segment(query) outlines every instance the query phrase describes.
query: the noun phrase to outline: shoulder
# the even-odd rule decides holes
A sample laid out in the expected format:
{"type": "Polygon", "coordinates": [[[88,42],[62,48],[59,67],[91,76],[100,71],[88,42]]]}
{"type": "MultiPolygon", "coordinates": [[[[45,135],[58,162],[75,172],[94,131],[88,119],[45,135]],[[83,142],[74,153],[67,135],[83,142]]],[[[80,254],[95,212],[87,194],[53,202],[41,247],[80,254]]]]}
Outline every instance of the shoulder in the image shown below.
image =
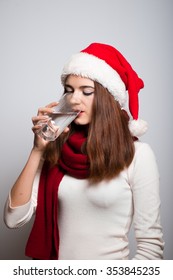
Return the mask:
{"type": "Polygon", "coordinates": [[[144,160],[147,159],[145,160],[150,159],[154,160],[152,159],[156,160],[154,152],[150,145],[144,142],[142,142],[138,140],[137,142],[136,140],[134,144],[135,148],[134,160],[137,160],[139,158],[144,160]]]}
{"type": "Polygon", "coordinates": [[[135,144],[135,152],[133,160],[128,169],[128,171],[130,178],[139,177],[145,179],[150,178],[148,177],[154,178],[152,177],[158,178],[159,176],[157,161],[154,153],[152,148],[151,148],[149,144],[140,141],[136,141],[135,144]]]}
{"type": "Polygon", "coordinates": [[[138,140],[134,142],[135,150],[135,152],[142,150],[151,150],[152,149],[148,143],[143,142],[139,140],[138,140]]]}

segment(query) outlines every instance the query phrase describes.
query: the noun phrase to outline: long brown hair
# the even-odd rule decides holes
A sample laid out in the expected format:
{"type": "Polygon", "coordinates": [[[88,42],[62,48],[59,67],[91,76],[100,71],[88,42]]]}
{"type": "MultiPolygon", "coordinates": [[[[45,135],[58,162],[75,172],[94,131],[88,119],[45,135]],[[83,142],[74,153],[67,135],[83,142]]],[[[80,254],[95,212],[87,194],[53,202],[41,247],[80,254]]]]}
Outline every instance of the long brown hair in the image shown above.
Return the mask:
{"type": "MultiPolygon", "coordinates": [[[[90,164],[90,180],[95,183],[99,182],[105,179],[109,180],[117,176],[124,168],[129,166],[133,159],[134,155],[134,140],[130,133],[128,126],[129,117],[125,111],[121,109],[119,104],[109,92],[103,86],[96,82],[95,83],[95,88],[92,112],[92,119],[88,129],[88,136],[85,145],[85,152],[88,156],[90,164]]],[[[68,138],[71,133],[73,133],[75,125],[71,124],[70,131],[67,135],[61,134],[57,139],[57,140],[48,144],[45,154],[45,158],[51,162],[51,164],[56,164],[59,157],[60,157],[62,145],[68,138]]]]}

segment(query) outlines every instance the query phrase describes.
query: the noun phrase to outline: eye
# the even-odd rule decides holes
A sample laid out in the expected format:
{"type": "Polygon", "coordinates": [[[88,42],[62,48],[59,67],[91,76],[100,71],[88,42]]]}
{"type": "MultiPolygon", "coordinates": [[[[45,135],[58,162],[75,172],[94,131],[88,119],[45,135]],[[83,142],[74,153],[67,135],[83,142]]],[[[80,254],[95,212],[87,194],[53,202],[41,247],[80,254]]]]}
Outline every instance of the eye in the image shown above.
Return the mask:
{"type": "Polygon", "coordinates": [[[91,95],[95,92],[83,92],[84,95],[87,96],[91,95]]]}
{"type": "Polygon", "coordinates": [[[67,86],[64,88],[64,93],[69,93],[69,94],[74,92],[74,91],[71,87],[67,86]]]}
{"type": "Polygon", "coordinates": [[[86,88],[83,90],[83,94],[87,96],[92,95],[94,93],[94,89],[92,88],[86,88]]]}

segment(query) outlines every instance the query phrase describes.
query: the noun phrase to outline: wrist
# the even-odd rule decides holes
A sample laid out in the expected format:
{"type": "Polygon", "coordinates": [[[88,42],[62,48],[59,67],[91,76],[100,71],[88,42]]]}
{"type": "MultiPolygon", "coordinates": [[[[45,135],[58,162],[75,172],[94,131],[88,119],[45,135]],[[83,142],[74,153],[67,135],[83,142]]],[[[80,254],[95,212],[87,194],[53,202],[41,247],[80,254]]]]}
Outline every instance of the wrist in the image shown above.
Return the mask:
{"type": "Polygon", "coordinates": [[[35,146],[34,145],[31,151],[32,154],[36,154],[36,155],[41,157],[39,158],[43,157],[45,149],[41,149],[35,146]]]}

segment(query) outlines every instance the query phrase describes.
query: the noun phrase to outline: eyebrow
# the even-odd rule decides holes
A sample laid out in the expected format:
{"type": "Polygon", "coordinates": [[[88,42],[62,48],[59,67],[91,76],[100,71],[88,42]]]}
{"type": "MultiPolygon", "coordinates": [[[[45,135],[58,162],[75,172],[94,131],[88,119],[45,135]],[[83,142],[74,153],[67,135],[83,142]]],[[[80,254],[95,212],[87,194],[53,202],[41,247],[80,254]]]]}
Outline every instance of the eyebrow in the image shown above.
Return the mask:
{"type": "MultiPolygon", "coordinates": [[[[78,87],[82,89],[86,88],[90,88],[94,89],[94,87],[89,85],[85,85],[78,87]]],[[[65,87],[70,87],[72,90],[73,88],[71,85],[67,84],[65,84],[65,87]]]]}

